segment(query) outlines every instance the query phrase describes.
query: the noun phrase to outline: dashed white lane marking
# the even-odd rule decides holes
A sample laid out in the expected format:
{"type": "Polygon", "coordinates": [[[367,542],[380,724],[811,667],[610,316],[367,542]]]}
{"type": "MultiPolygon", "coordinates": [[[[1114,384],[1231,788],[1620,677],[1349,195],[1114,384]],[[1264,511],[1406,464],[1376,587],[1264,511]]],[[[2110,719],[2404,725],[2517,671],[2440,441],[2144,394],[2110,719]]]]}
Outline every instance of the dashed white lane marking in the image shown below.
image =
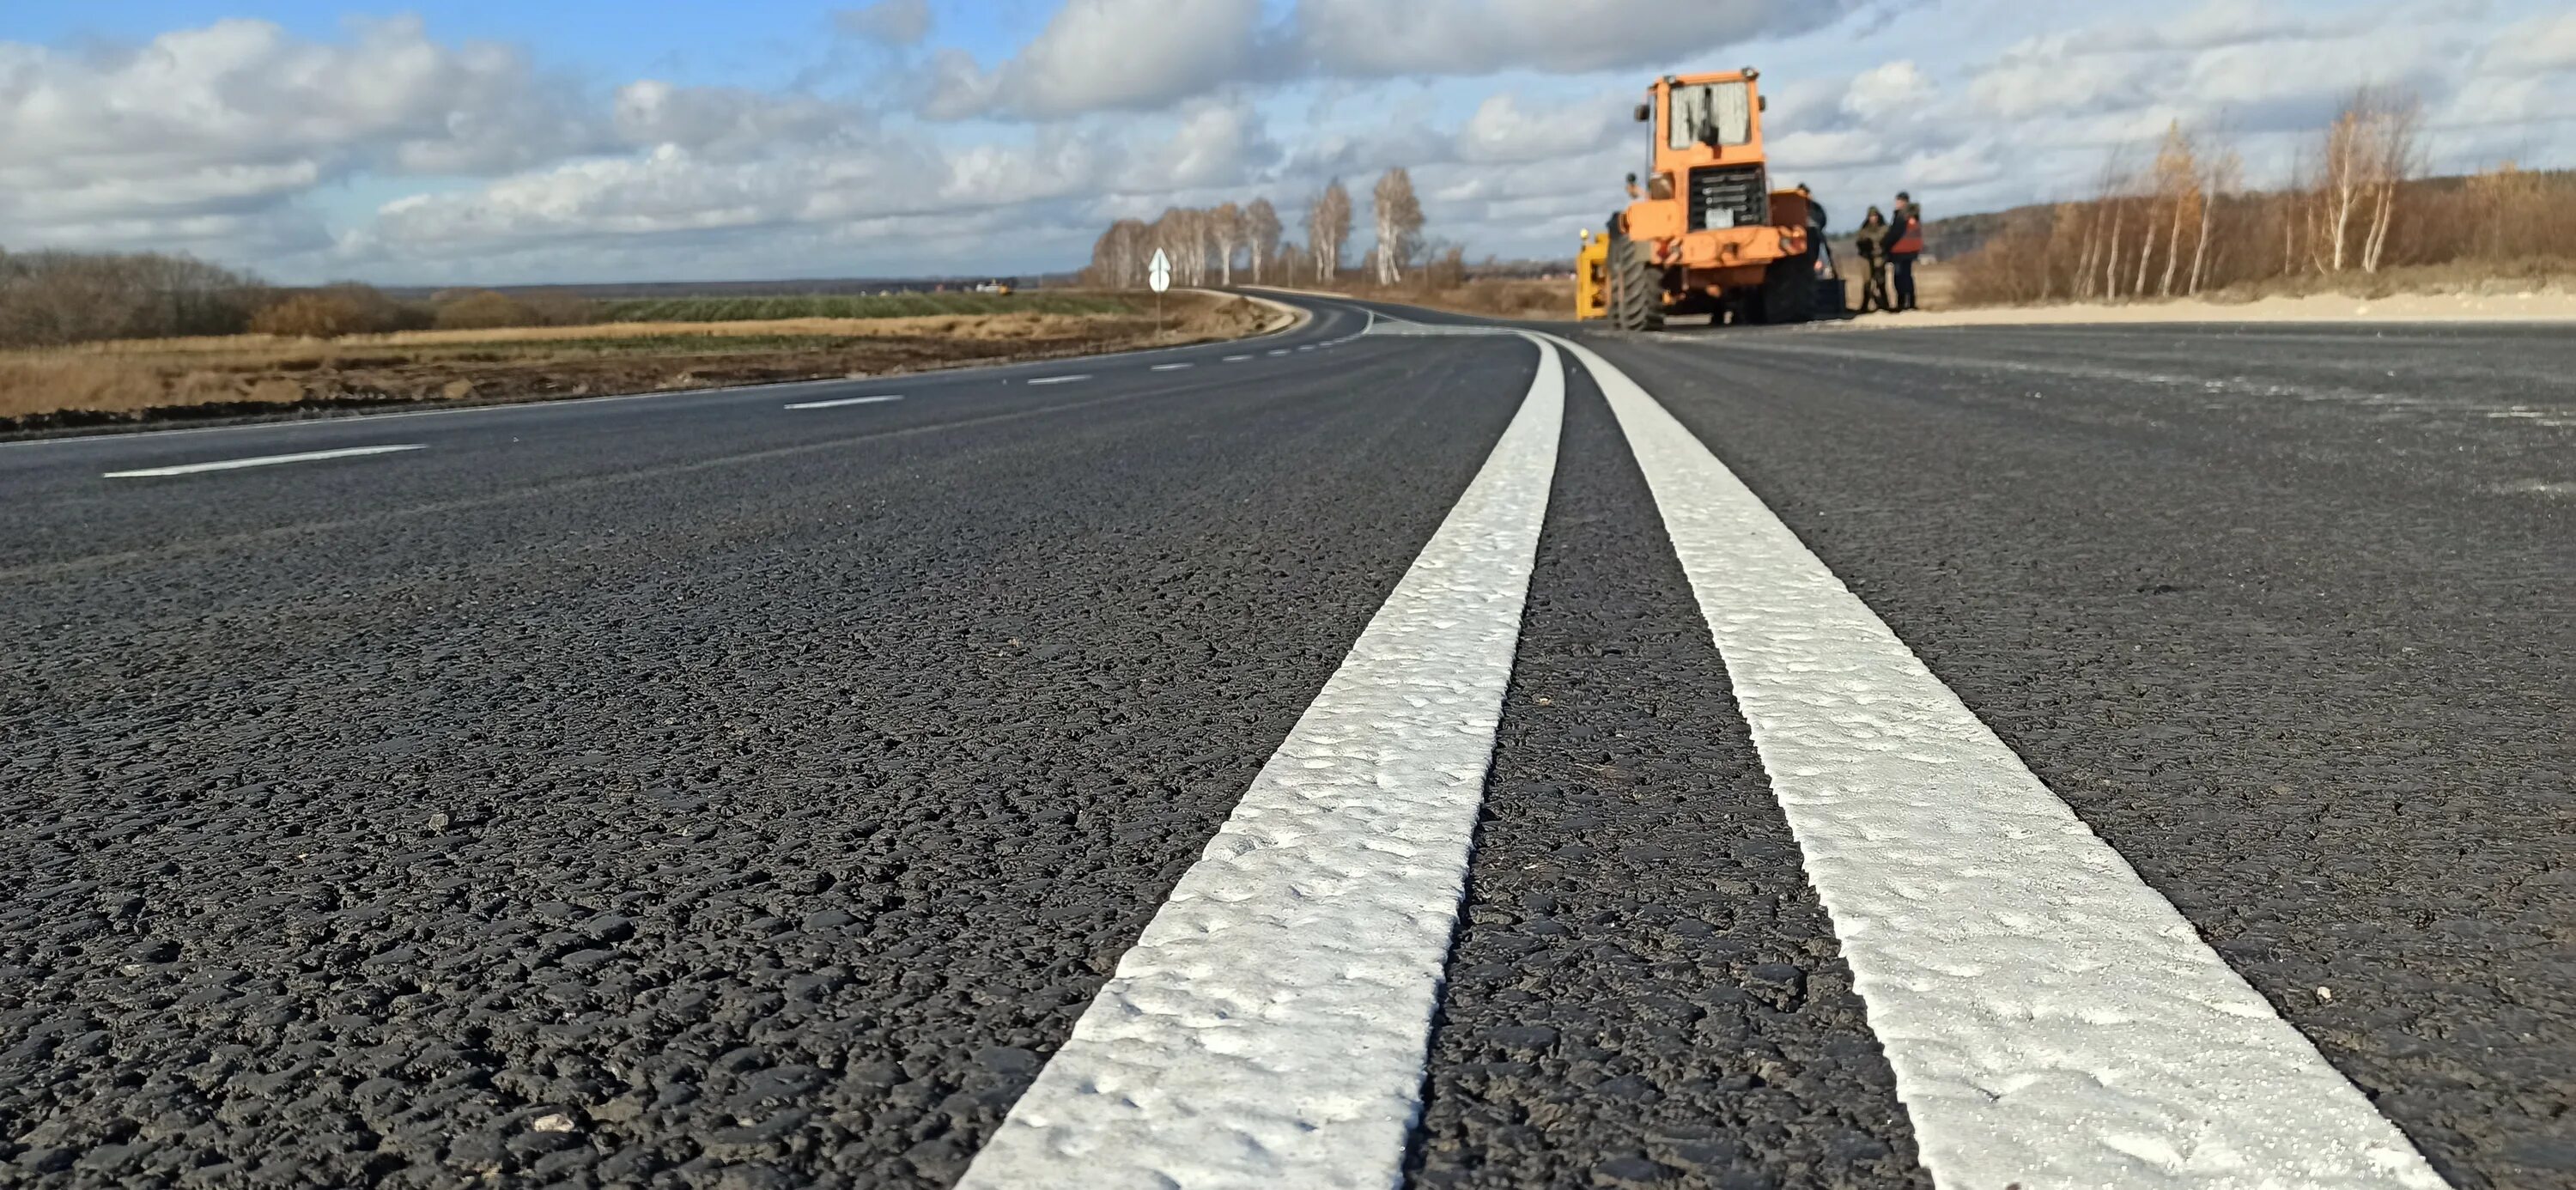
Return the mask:
{"type": "Polygon", "coordinates": [[[1081,375],[1068,375],[1031,379],[1026,382],[1028,386],[1044,386],[1065,384],[1091,380],[1091,376],[1087,374],[1081,375]]]}
{"type": "Polygon", "coordinates": [[[424,449],[426,444],[398,444],[348,448],[279,455],[253,457],[192,464],[109,472],[103,474],[103,478],[132,478],[165,477],[337,459],[380,455],[424,449]]]}
{"type": "Polygon", "coordinates": [[[782,408],[789,410],[815,410],[901,401],[906,398],[901,395],[878,395],[788,404],[782,408]]]}
{"type": "Polygon", "coordinates": [[[1253,359],[1254,357],[1250,355],[1235,355],[1222,358],[1222,362],[1229,363],[1245,362],[1253,359]]]}
{"type": "Polygon", "coordinates": [[[1276,349],[1268,352],[1269,356],[1276,357],[1290,355],[1289,349],[1276,349]]]}
{"type": "Polygon", "coordinates": [[[1739,703],[1892,1067],[1926,1167],[1941,1187],[2443,1187],[2441,1180],[2399,1131],[2204,943],[2186,920],[2058,798],[1705,446],[1640,387],[1589,349],[1563,344],[1593,372],[1635,453],[1729,673],[1739,703]]]}
{"type": "Polygon", "coordinates": [[[1425,1053],[1555,466],[1564,405],[1564,373],[1556,352],[1542,343],[1538,374],[1515,418],[1467,491],[1236,808],[960,1184],[961,1190],[1081,1187],[1390,1187],[1398,1184],[1408,1136],[1419,1112],[1425,1053]]]}
{"type": "Polygon", "coordinates": [[[1172,363],[1154,366],[1150,370],[1154,372],[1166,372],[1190,369],[1196,366],[1192,363],[1172,363]]]}

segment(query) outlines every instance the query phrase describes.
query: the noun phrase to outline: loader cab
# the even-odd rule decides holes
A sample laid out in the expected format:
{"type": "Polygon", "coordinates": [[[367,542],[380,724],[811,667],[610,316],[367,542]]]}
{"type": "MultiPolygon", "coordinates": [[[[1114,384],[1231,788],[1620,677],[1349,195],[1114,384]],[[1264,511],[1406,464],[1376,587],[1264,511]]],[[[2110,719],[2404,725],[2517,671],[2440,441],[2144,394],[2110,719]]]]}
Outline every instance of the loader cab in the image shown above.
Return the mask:
{"type": "Polygon", "coordinates": [[[1728,73],[1664,77],[1656,81],[1636,117],[1653,129],[1651,166],[1644,186],[1633,196],[1641,200],[1632,234],[1659,239],[1775,223],[1762,131],[1765,102],[1758,89],[1759,72],[1750,68],[1728,73]]]}

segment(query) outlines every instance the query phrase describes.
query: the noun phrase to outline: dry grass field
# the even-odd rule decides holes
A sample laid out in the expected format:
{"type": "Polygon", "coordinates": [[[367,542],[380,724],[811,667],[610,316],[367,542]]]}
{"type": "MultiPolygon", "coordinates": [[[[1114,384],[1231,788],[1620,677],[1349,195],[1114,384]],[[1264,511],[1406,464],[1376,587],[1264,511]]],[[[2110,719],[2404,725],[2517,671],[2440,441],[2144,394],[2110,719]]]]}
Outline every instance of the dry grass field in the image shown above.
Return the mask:
{"type": "Polygon", "coordinates": [[[1273,309],[1237,298],[1175,293],[1168,326],[1158,327],[1149,307],[1108,299],[1093,313],[1024,312],[891,318],[802,318],[759,321],[624,323],[355,335],[326,340],[253,335],[109,342],[0,352],[0,428],[25,430],[191,415],[226,415],[301,408],[408,402],[506,401],[902,372],[1232,338],[1269,330],[1285,318],[1273,309]]]}

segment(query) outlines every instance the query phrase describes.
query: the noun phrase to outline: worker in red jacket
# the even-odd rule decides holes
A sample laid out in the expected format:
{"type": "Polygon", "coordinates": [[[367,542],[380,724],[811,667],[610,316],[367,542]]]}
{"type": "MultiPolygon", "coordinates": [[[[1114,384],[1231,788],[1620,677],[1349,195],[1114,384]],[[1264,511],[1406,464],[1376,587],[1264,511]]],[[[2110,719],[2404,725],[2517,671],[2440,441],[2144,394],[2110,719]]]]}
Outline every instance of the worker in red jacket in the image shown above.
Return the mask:
{"type": "Polygon", "coordinates": [[[1894,311],[1917,310],[1913,267],[1924,247],[1920,209],[1906,191],[1896,194],[1896,204],[1885,239],[1887,259],[1893,273],[1896,302],[1894,311]]]}

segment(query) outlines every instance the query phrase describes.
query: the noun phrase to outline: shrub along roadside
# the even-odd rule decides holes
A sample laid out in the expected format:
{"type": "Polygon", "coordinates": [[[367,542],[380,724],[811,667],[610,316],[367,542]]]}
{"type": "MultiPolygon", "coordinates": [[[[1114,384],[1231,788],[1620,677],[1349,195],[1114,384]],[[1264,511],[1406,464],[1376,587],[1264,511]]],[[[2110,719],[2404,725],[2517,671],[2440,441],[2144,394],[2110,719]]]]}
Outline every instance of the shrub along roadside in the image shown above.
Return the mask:
{"type": "Polygon", "coordinates": [[[47,347],[102,340],[238,334],[246,330],[254,312],[274,298],[257,278],[182,256],[48,251],[12,253],[0,248],[0,347],[47,347]]]}

